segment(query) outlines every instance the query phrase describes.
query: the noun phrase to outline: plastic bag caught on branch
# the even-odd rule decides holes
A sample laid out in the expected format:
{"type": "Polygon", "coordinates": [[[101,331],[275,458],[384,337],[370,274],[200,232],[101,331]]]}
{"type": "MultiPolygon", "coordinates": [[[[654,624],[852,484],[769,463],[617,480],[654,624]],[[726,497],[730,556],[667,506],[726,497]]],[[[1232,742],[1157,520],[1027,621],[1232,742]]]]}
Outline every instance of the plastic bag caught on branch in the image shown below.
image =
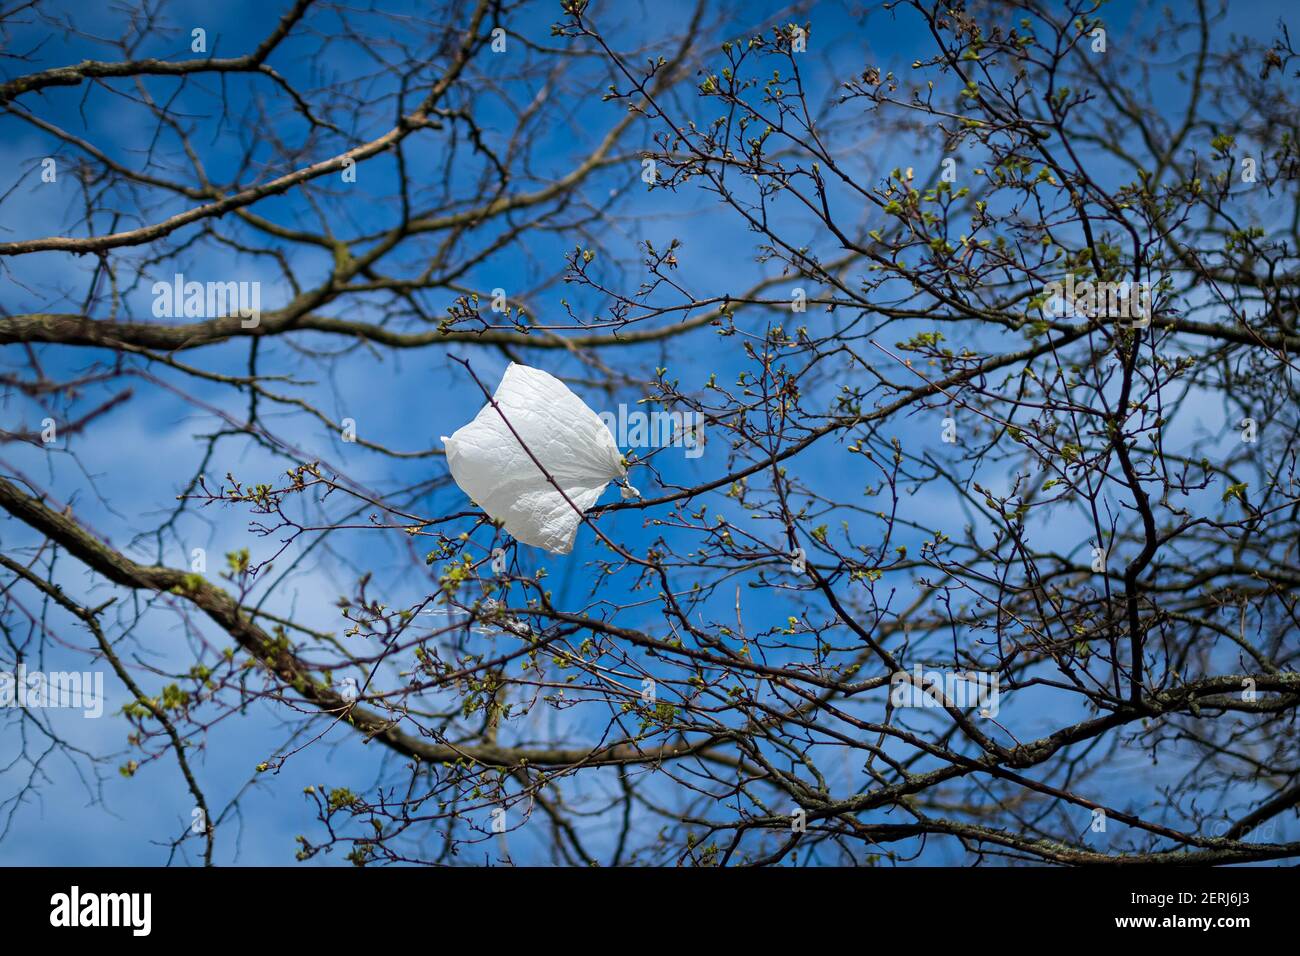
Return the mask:
{"type": "Polygon", "coordinates": [[[559,553],[570,553],[583,512],[595,504],[610,481],[627,477],[626,468],[616,442],[605,423],[561,381],[539,369],[513,363],[507,369],[493,397],[496,407],[489,402],[470,423],[443,439],[449,468],[454,481],[472,500],[519,542],[559,553]]]}

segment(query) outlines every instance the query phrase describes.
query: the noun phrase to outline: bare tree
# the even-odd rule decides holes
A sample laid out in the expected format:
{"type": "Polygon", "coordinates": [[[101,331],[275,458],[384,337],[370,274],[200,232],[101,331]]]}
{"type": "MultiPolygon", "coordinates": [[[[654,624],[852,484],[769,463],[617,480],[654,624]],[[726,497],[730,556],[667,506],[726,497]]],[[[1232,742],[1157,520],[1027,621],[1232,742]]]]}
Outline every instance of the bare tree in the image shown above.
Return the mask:
{"type": "MultiPolygon", "coordinates": [[[[1108,18],[1098,2],[904,2],[873,9],[690,10],[652,23],[613,6],[566,0],[561,12],[484,1],[421,18],[300,1],[245,54],[142,55],[177,26],[151,3],[133,11],[111,58],[50,67],[24,38],[75,22],[38,1],[2,13],[12,77],[0,83],[5,126],[36,131],[55,151],[30,161],[8,199],[48,168],[76,184],[66,220],[12,224],[0,252],[24,306],[4,305],[6,441],[44,462],[45,478],[1,458],[4,659],[14,667],[72,652],[110,668],[127,692],[132,752],[121,772],[171,756],[206,826],[174,836],[173,848],[212,854],[241,797],[212,807],[192,757],[214,727],[266,702],[290,730],[252,777],[273,787],[279,770],[330,740],[392,752],[378,781],[330,780],[308,790],[299,859],[341,849],[353,863],[541,860],[570,864],[978,861],[1216,864],[1299,856],[1297,517],[1297,63],[1285,22],[1260,39],[1228,36],[1226,9],[1108,18]],[[440,358],[425,403],[451,388],[489,402],[488,356],[546,367],[594,402],[628,396],[707,442],[695,467],[680,463],[681,433],[623,443],[640,498],[595,506],[566,562],[514,542],[453,485],[415,410],[382,441],[335,383],[407,354],[440,358]],[[176,502],[130,502],[162,514],[126,544],[94,529],[97,431],[164,394],[202,415],[197,469],[174,475],[176,502]],[[180,277],[224,261],[223,281],[266,273],[284,304],[190,312],[180,277]],[[248,528],[221,574],[181,563],[200,517],[248,528]],[[929,51],[906,66],[854,59],[885,20],[929,51]],[[73,87],[86,111],[129,110],[130,141],[95,142],[95,124],[50,101],[73,87]],[[189,669],[149,662],[158,618],[183,634],[189,669]],[[291,598],[303,580],[347,588],[330,615],[291,598]],[[560,174],[544,141],[571,130],[574,157],[560,174]],[[717,249],[691,238],[716,225],[751,240],[717,249]],[[84,489],[71,504],[50,490],[80,474],[84,489]],[[142,289],[153,289],[155,316],[135,315],[142,289]],[[512,270],[530,277],[498,288],[482,282],[512,270]],[[66,263],[53,278],[28,262],[66,263]]],[[[107,759],[57,731],[37,708],[17,709],[24,754],[6,769],[10,821],[34,798],[52,752],[101,773],[107,759]]]]}

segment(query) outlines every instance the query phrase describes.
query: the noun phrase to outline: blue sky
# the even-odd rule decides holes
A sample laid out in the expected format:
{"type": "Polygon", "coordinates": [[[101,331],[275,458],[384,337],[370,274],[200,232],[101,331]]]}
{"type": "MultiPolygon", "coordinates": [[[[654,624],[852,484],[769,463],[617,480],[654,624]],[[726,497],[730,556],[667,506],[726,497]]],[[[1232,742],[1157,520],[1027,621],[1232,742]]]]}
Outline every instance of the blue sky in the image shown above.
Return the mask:
{"type": "MultiPolygon", "coordinates": [[[[159,524],[203,453],[197,435],[215,429],[210,412],[141,380],[135,398],[55,455],[17,444],[0,448],[0,469],[29,476],[75,507],[78,517],[138,560],[185,566],[190,548],[205,547],[215,566],[226,551],[248,546],[256,559],[274,545],[249,533],[247,514],[210,508],[185,516],[162,553],[132,537],[159,524]]],[[[122,752],[97,783],[60,755],[40,767],[41,783],[10,816],[0,856],[4,864],[158,864],[167,860],[167,842],[188,827],[192,802],[173,760],[164,757],[125,781],[113,768],[130,757],[121,720],[86,721],[59,712],[53,722],[79,744],[98,752],[122,752]]],[[[394,758],[336,728],[273,775],[255,775],[252,768],[285,745],[290,730],[275,711],[257,703],[246,717],[214,726],[194,764],[213,807],[240,797],[240,815],[218,840],[218,863],[292,864],[295,834],[312,831],[304,786],[325,783],[363,790],[377,782],[394,758]]],[[[261,368],[318,380],[300,394],[337,419],[353,417],[365,438],[403,451],[435,448],[483,404],[474,384],[438,350],[357,352],[333,376],[282,341],[265,342],[261,368]]],[[[679,281],[702,296],[740,291],[767,273],[752,253],[753,235],[700,190],[646,193],[632,161],[594,176],[590,193],[619,192],[615,225],[599,235],[614,257],[633,258],[637,241],[684,241],[679,281]]],[[[915,17],[874,12],[862,19],[855,4],[821,3],[794,18],[785,4],[748,3],[711,8],[707,46],[791,18],[813,20],[806,78],[818,97],[834,98],[837,82],[871,63],[901,72],[926,45],[915,17]]],[[[358,531],[336,542],[336,557],[290,575],[267,604],[323,629],[340,629],[335,599],[349,590],[352,567],[372,569],[391,606],[417,600],[431,589],[431,572],[389,537],[358,531]]],[[[40,158],[73,153],[30,126],[6,116],[0,154],[11,180],[0,180],[0,241],[59,232],[79,200],[70,174],[57,185],[39,183],[40,158]]],[[[216,56],[248,51],[280,17],[279,4],[193,2],[168,4],[166,19],[176,31],[144,40],[138,56],[185,57],[190,27],[203,25],[216,56]]],[[[155,126],[140,110],[117,107],[103,91],[53,89],[41,96],[40,114],[99,144],[111,144],[122,162],[142,162],[155,126]]],[[[392,462],[298,416],[283,419],[281,437],[375,489],[388,491],[442,472],[441,461],[392,462]]],[[[0,303],[9,314],[36,308],[78,310],[94,260],[39,253],[11,261],[0,286],[0,303]],[[47,298],[51,287],[66,291],[62,305],[47,298]]],[[[541,131],[529,147],[539,182],[568,170],[622,116],[619,104],[574,100],[568,122],[541,131]]],[[[746,362],[724,346],[708,347],[698,338],[621,351],[619,361],[648,380],[661,365],[686,382],[733,378],[746,362]]],[[[464,277],[474,288],[531,291],[584,236],[542,233],[464,277]]],[[[375,230],[391,222],[395,160],[383,155],[363,165],[353,192],[339,190],[327,210],[330,227],[342,234],[375,230]]],[[[234,174],[245,144],[210,112],[216,87],[207,79],[186,92],[208,171],[217,181],[234,174]]],[[[114,53],[89,39],[34,27],[14,30],[9,49],[36,48],[31,63],[4,63],[7,75],[114,53]]],[[[601,15],[621,44],[665,36],[687,20],[687,4],[674,2],[613,4],[601,15]]],[[[280,306],[291,290],[264,261],[207,252],[175,259],[187,275],[262,281],[263,308],[280,306]]],[[[189,666],[195,654],[171,613],[155,609],[133,634],[133,654],[156,667],[189,666]]],[[[863,119],[859,157],[863,174],[881,176],[894,166],[932,168],[938,157],[932,145],[878,136],[863,119]]],[[[826,443],[800,456],[801,473],[827,495],[842,495],[869,479],[846,470],[834,446],[826,443]]],[[[249,482],[283,471],[283,463],[243,442],[229,441],[207,471],[217,481],[228,471],[249,482]]],[[[674,450],[655,459],[672,482],[693,483],[721,475],[726,463],[718,446],[693,462],[674,450]]],[[[405,156],[412,181],[434,190],[447,143],[431,134],[414,138],[405,156]]],[[[546,557],[556,594],[582,605],[586,559],[582,543],[569,558],[546,557]]],[[[310,86],[319,80],[305,60],[319,41],[297,34],[272,56],[272,64],[291,80],[310,86]]],[[[595,296],[558,284],[528,296],[545,315],[561,315],[561,298],[592,315],[602,306],[595,296]]],[[[150,282],[173,273],[170,262],[124,284],[122,308],[142,322],[150,317],[150,282]]],[[[1232,10],[1221,29],[1266,32],[1288,5],[1260,3],[1232,10]]],[[[68,375],[109,357],[91,350],[43,348],[40,357],[49,375],[68,375]]],[[[247,347],[234,341],[187,357],[207,370],[242,373],[247,347]]],[[[927,489],[913,506],[941,527],[968,521],[957,500],[927,489]]],[[[396,81],[367,59],[341,49],[329,66],[345,76],[374,71],[372,94],[391,93],[396,81]]],[[[558,4],[547,4],[509,19],[510,30],[546,45],[558,4]]],[[[314,210],[293,192],[256,209],[275,221],[317,226],[314,210]]],[[[77,11],[76,23],[87,35],[116,36],[122,29],[121,11],[109,5],[77,11]]],[[[642,547],[653,538],[636,513],[622,511],[601,522],[614,539],[642,547]]],[[[757,593],[745,610],[758,628],[796,612],[778,595],[757,593]]],[[[909,447],[934,447],[940,415],[930,412],[899,423],[909,447]]],[[[185,381],[183,386],[201,402],[237,415],[244,403],[222,386],[185,381]]],[[[492,385],[508,361],[493,349],[455,348],[492,385]]],[[[565,712],[544,717],[568,743],[590,739],[599,728],[565,712]]],[[[1024,694],[1016,727],[1029,735],[1058,726],[1064,715],[1031,712],[1035,702],[1024,694]]],[[[465,506],[458,490],[442,487],[419,503],[432,515],[465,506]]],[[[62,582],[72,592],[92,596],[112,593],[68,564],[62,582]]],[[[323,254],[295,254],[304,280],[319,279],[329,265],[323,254]]],[[[0,408],[6,422],[32,423],[34,408],[14,398],[0,408]]],[[[0,737],[0,767],[6,766],[21,744],[8,720],[0,737]]],[[[578,372],[576,364],[546,352],[530,359],[557,374],[578,372]]],[[[6,521],[0,537],[5,550],[38,543],[6,521]]],[[[152,154],[161,167],[177,162],[175,143],[164,136],[152,154]]],[[[185,206],[175,201],[126,214],[157,220],[185,206]]],[[[246,108],[249,83],[230,83],[232,113],[246,108]]],[[[455,171],[459,190],[473,185],[479,169],[468,160],[455,171]]],[[[0,800],[9,798],[24,778],[0,772],[0,800]]],[[[348,299],[351,318],[377,318],[374,305],[348,299]]],[[[293,143],[302,126],[287,114],[276,134],[293,143]]],[[[527,860],[537,836],[523,831],[511,845],[527,860]]],[[[509,110],[485,85],[486,118],[509,110]]],[[[175,90],[175,82],[152,78],[145,83],[159,99],[175,90]]],[[[596,822],[591,839],[599,847],[614,833],[612,823],[596,822]]],[[[109,675],[110,710],[126,702],[125,690],[109,675]]],[[[322,336],[298,336],[296,343],[321,349],[339,344],[322,336]]],[[[85,658],[52,649],[49,670],[85,658]]],[[[1083,523],[1055,532],[1086,547],[1083,523]]],[[[1134,767],[1113,767],[1120,793],[1125,775],[1145,766],[1136,756],[1134,767]]],[[[1129,5],[1117,4],[1107,20],[1128,24],[1129,5]]],[[[935,845],[921,859],[945,863],[947,851],[935,845]]],[[[643,393],[629,387],[611,401],[635,402],[643,393]]],[[[636,472],[632,481],[649,497],[657,489],[636,472]]],[[[383,130],[364,124],[354,131],[359,141],[383,130]]],[[[605,395],[587,395],[597,411],[613,404],[605,395]]],[[[341,865],[338,852],[304,865],[341,865]]],[[[452,296],[440,291],[427,304],[444,308],[452,296]]],[[[120,385],[84,397],[89,408],[120,385]]],[[[1122,28],[1109,41],[1124,56],[1122,28]]],[[[501,143],[500,129],[487,128],[488,141],[501,143]]],[[[645,145],[644,134],[633,133],[627,145],[645,145]]],[[[156,365],[151,374],[181,383],[156,365]]],[[[628,626],[651,623],[631,612],[628,626]]],[[[1207,427],[1220,428],[1207,404],[1207,427]]],[[[915,549],[919,534],[898,539],[915,549]]],[[[525,552],[525,567],[541,561],[525,552]]]]}

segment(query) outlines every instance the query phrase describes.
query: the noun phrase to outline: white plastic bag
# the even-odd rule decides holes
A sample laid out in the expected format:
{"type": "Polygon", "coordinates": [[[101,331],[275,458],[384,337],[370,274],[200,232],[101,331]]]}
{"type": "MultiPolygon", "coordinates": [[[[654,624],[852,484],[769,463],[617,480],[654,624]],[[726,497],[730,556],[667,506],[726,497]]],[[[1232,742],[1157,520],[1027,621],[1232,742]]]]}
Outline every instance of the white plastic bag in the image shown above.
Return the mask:
{"type": "Polygon", "coordinates": [[[570,553],[583,512],[595,504],[610,481],[627,476],[619,448],[605,423],[562,382],[543,370],[511,363],[494,393],[497,409],[488,403],[471,422],[443,439],[449,469],[458,486],[493,519],[502,523],[506,531],[520,542],[559,553],[570,553]],[[538,467],[538,462],[565,493],[561,495],[538,467]]]}

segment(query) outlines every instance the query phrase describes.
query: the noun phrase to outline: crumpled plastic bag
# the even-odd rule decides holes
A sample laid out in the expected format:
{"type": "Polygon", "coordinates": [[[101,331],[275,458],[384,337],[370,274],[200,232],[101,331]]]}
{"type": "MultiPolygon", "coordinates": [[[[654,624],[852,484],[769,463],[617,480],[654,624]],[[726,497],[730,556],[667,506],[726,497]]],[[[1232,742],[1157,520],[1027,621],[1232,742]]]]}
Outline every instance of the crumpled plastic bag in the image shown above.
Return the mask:
{"type": "Polygon", "coordinates": [[[582,513],[595,504],[611,480],[626,478],[627,471],[618,447],[607,425],[561,381],[539,369],[513,363],[507,369],[493,396],[498,408],[487,403],[470,423],[457,430],[450,438],[443,436],[449,469],[455,482],[484,512],[520,542],[562,554],[571,552],[582,513]],[[561,495],[538,467],[539,462],[565,493],[561,495]]]}

